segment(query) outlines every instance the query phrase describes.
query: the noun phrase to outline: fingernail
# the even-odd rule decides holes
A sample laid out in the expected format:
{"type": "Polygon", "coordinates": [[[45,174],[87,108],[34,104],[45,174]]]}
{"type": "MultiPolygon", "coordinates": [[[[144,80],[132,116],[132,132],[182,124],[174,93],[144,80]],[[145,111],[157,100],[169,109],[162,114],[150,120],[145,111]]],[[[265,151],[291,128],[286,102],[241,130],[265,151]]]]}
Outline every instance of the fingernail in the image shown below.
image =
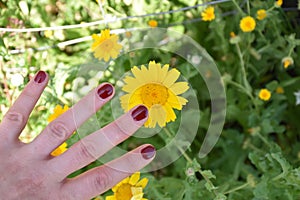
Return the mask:
{"type": "Polygon", "coordinates": [[[45,80],[47,75],[46,74],[44,71],[39,71],[35,77],[34,80],[36,83],[41,83],[45,81],[43,80],[45,80]]]}
{"type": "Polygon", "coordinates": [[[136,121],[140,121],[144,119],[148,116],[148,110],[145,106],[141,105],[139,106],[134,110],[133,110],[131,114],[133,119],[136,121]]]}
{"type": "Polygon", "coordinates": [[[148,159],[152,158],[155,154],[155,148],[151,145],[150,145],[146,147],[141,150],[141,153],[144,159],[148,159]]]}
{"type": "Polygon", "coordinates": [[[99,88],[97,92],[100,98],[105,99],[112,95],[113,91],[113,89],[112,85],[108,84],[107,84],[103,85],[103,86],[99,88]]]}

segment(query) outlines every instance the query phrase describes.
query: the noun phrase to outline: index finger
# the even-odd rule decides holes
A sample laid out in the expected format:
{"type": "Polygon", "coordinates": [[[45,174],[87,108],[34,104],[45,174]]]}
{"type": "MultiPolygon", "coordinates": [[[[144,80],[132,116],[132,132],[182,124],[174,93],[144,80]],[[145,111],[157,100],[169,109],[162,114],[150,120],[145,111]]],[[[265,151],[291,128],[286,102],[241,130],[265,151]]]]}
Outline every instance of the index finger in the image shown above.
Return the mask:
{"type": "Polygon", "coordinates": [[[0,140],[5,140],[10,142],[5,144],[8,144],[14,142],[19,142],[18,138],[20,134],[24,128],[28,120],[29,116],[36,104],[48,82],[48,77],[47,73],[43,71],[39,71],[32,80],[31,79],[20,95],[8,111],[3,118],[2,122],[0,125],[0,140]]]}

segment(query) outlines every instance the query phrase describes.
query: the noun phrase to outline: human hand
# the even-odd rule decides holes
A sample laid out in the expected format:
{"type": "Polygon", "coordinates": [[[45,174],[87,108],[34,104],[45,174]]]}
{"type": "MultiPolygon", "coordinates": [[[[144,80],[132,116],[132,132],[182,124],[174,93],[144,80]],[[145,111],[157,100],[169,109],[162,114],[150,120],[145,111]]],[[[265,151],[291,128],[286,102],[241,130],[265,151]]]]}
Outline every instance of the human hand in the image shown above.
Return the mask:
{"type": "Polygon", "coordinates": [[[40,71],[28,84],[13,105],[5,115],[0,125],[0,196],[6,199],[45,199],[74,200],[89,199],[99,194],[104,192],[134,172],[139,170],[152,161],[155,155],[155,150],[153,146],[148,144],[143,145],[126,154],[121,157],[103,165],[92,169],[74,178],[66,178],[69,174],[85,166],[104,154],[109,150],[132,135],[147,120],[148,114],[147,108],[141,105],[134,108],[103,128],[87,136],[69,148],[66,152],[59,156],[54,157],[49,154],[62,143],[85,121],[113,97],[114,89],[109,83],[103,83],[92,91],[66,112],[50,123],[31,143],[27,144],[23,143],[18,139],[27,122],[29,116],[40,96],[47,84],[49,77],[45,72],[40,71]]]}

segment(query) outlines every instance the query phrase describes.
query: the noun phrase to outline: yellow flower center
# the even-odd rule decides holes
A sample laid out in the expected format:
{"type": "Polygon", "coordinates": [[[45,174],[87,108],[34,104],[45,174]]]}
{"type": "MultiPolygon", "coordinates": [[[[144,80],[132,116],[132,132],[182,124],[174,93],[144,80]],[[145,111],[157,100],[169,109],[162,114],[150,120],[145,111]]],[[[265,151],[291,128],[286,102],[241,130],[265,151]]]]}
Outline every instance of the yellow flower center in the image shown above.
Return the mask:
{"type": "Polygon", "coordinates": [[[131,199],[133,195],[132,196],[131,185],[127,183],[126,184],[122,184],[118,189],[115,194],[115,196],[116,200],[129,200],[131,199]]]}
{"type": "Polygon", "coordinates": [[[108,50],[112,49],[113,47],[113,42],[109,39],[108,39],[104,41],[103,42],[101,45],[103,49],[108,50]]]}
{"type": "Polygon", "coordinates": [[[164,105],[167,101],[168,97],[168,91],[166,87],[162,85],[153,83],[149,83],[151,84],[145,84],[141,89],[141,97],[144,104],[148,107],[150,107],[156,104],[164,105]]]}
{"type": "Polygon", "coordinates": [[[247,21],[246,20],[245,25],[248,29],[252,29],[252,22],[251,21],[247,21]]]}
{"type": "Polygon", "coordinates": [[[261,97],[264,98],[268,98],[269,94],[266,92],[262,92],[261,97]]]}

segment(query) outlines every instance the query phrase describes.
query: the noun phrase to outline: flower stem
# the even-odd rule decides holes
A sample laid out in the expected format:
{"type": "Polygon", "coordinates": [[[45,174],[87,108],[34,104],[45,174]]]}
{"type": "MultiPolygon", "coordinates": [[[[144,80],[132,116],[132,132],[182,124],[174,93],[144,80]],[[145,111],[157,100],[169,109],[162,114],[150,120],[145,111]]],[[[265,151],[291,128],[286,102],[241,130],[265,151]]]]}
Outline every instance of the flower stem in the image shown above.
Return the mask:
{"type": "Polygon", "coordinates": [[[242,14],[245,14],[238,4],[237,4],[236,0],[232,0],[233,4],[237,7],[238,11],[242,14]]]}
{"type": "Polygon", "coordinates": [[[225,192],[224,193],[224,194],[228,194],[234,192],[238,190],[240,190],[248,186],[250,184],[248,182],[242,185],[238,186],[237,187],[225,192]]]}
{"type": "MultiPolygon", "coordinates": [[[[176,145],[176,146],[178,149],[190,164],[192,164],[193,161],[192,160],[186,153],[182,148],[182,147],[176,144],[176,140],[174,140],[174,142],[176,145]]],[[[172,134],[171,133],[166,126],[165,128],[164,126],[164,129],[169,138],[172,138],[172,134]]]]}
{"type": "Polygon", "coordinates": [[[250,14],[250,4],[249,0],[247,0],[247,10],[249,16],[250,14]]]}
{"type": "Polygon", "coordinates": [[[258,131],[257,133],[254,134],[256,135],[269,147],[271,147],[271,145],[267,140],[266,138],[262,136],[258,131]]]}
{"type": "Polygon", "coordinates": [[[251,88],[247,79],[247,73],[246,75],[245,65],[242,52],[241,51],[240,47],[237,43],[236,46],[238,54],[240,61],[241,69],[242,73],[243,83],[244,86],[247,91],[247,93],[251,93],[251,88]]]}
{"type": "MultiPolygon", "coordinates": [[[[193,163],[193,161],[185,152],[179,145],[176,145],[176,146],[178,149],[182,154],[184,156],[188,163],[192,165],[193,163]]],[[[201,169],[196,170],[199,172],[206,182],[214,188],[216,188],[210,180],[201,169]]],[[[171,133],[167,127],[164,127],[165,132],[169,138],[172,138],[172,134],[171,133]]],[[[214,189],[213,192],[214,193],[216,197],[218,194],[214,189]]],[[[175,139],[175,144],[176,144],[176,140],[175,139]]]]}

